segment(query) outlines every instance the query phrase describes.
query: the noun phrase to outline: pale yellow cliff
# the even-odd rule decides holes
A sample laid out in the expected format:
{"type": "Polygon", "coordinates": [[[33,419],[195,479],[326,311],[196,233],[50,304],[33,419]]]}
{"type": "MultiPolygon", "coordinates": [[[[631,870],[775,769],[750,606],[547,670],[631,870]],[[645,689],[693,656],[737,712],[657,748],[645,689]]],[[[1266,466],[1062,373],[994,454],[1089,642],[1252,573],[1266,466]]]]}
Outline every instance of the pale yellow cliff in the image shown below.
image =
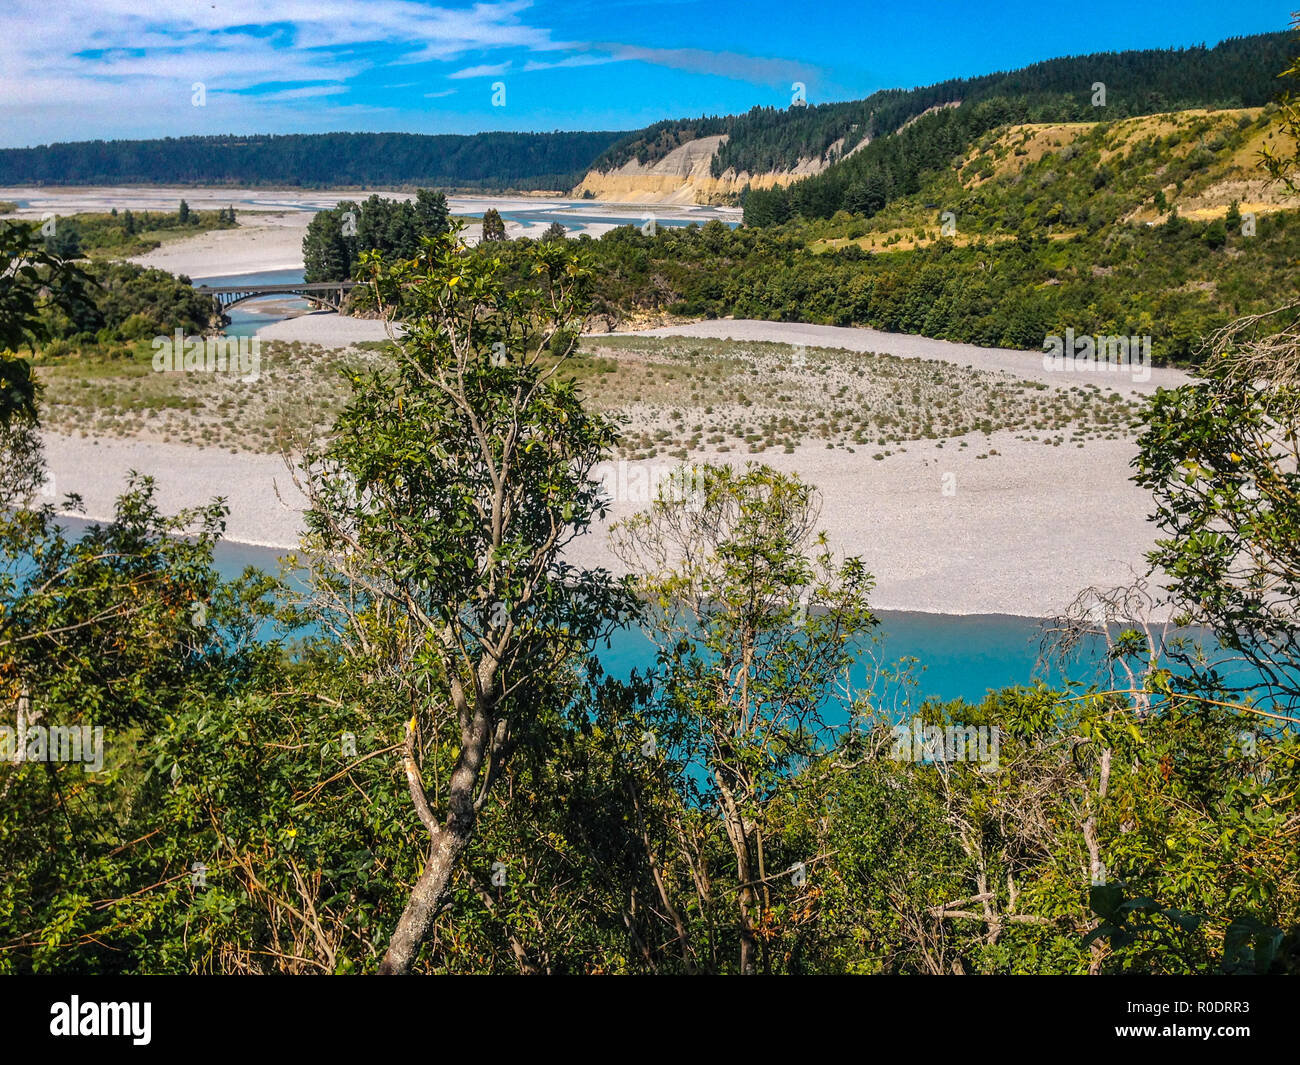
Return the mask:
{"type": "Polygon", "coordinates": [[[618,202],[679,204],[709,204],[732,203],[747,184],[757,188],[767,188],[819,173],[832,163],[866,144],[865,140],[847,153],[842,153],[843,141],[836,141],[821,159],[801,159],[793,169],[755,174],[728,169],[716,178],[711,173],[711,161],[727,137],[719,135],[688,141],[653,163],[643,164],[634,159],[611,171],[591,170],[573,191],[575,198],[590,192],[592,198],[618,202]]]}

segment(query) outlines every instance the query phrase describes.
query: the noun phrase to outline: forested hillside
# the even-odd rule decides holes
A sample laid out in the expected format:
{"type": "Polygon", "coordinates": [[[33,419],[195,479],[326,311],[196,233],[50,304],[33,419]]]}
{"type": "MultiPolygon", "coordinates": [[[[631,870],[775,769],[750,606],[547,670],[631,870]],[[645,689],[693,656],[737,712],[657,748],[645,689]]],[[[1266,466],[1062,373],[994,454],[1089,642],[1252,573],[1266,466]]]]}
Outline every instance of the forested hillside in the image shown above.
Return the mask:
{"type": "Polygon", "coordinates": [[[1019,123],[1111,121],[1134,116],[1197,108],[1220,109],[1264,106],[1279,94],[1276,72],[1287,67],[1287,34],[1280,33],[1228,40],[1213,48],[1135,51],[1050,60],[1014,72],[946,82],[905,93],[878,93],[864,101],[815,109],[804,124],[781,112],[752,112],[714,159],[715,174],[728,167],[757,173],[792,164],[799,156],[827,150],[836,134],[845,136],[844,151],[869,136],[872,142],[818,174],[792,184],[787,189],[753,190],[744,197],[747,222],[771,225],[795,214],[824,219],[843,209],[871,215],[889,200],[918,191],[926,174],[946,167],[978,138],[999,127],[1019,123]],[[815,128],[821,132],[812,140],[805,135],[815,128]]]}
{"type": "Polygon", "coordinates": [[[0,185],[53,184],[127,184],[131,183],[308,186],[422,184],[476,188],[559,189],[571,188],[593,158],[624,134],[617,132],[533,133],[486,132],[471,136],[394,133],[339,133],[275,136],[225,136],[63,143],[32,148],[0,150],[0,185]]]}
{"type": "Polygon", "coordinates": [[[611,170],[632,160],[644,164],[660,159],[682,145],[698,138],[728,133],[736,121],[734,116],[704,116],[693,119],[666,120],[654,124],[643,130],[627,134],[605,151],[593,165],[597,170],[611,170]]]}
{"type": "MultiPolygon", "coordinates": [[[[932,165],[925,150],[933,140],[960,139],[1008,121],[1056,121],[1096,119],[1091,97],[1096,81],[1106,85],[1106,116],[1114,118],[1199,107],[1240,107],[1264,105],[1277,93],[1276,73],[1289,62],[1286,32],[1229,39],[1213,47],[1128,51],[1052,59],[1014,71],[952,79],[911,90],[885,89],[860,100],[781,109],[757,107],[741,115],[692,118],[658,123],[611,146],[593,166],[605,172],[634,159],[644,164],[660,158],[690,139],[724,133],[729,138],[713,158],[712,173],[716,178],[727,171],[756,174],[793,169],[802,160],[844,156],[864,140],[889,136],[933,109],[960,102],[959,115],[936,116],[933,129],[907,139],[907,149],[921,148],[923,165],[932,165]]],[[[849,166],[856,176],[871,168],[859,159],[849,166]]]]}

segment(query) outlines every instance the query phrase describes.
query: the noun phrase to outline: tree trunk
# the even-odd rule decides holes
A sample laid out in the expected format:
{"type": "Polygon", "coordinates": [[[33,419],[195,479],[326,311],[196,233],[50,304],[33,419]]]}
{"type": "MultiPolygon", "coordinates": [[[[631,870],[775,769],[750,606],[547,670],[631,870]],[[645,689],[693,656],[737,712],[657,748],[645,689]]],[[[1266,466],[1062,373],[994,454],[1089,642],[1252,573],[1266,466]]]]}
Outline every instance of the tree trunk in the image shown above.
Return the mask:
{"type": "Polygon", "coordinates": [[[753,926],[752,914],[756,900],[752,885],[753,875],[749,851],[749,844],[742,815],[731,791],[726,785],[720,772],[714,772],[722,801],[725,827],[735,855],[739,888],[738,898],[740,945],[740,973],[752,975],[755,971],[755,959],[757,944],[753,926]]]}
{"type": "Polygon", "coordinates": [[[463,836],[443,826],[431,841],[425,869],[413,889],[399,921],[390,939],[387,950],[378,972],[382,975],[405,975],[410,973],[421,946],[427,937],[434,918],[445,895],[457,860],[468,842],[468,833],[463,836]]]}
{"type": "Polygon", "coordinates": [[[489,742],[489,716],[480,708],[462,734],[462,747],[450,779],[447,816],[444,824],[437,825],[430,812],[414,759],[413,730],[409,725],[406,768],[412,797],[419,815],[430,835],[430,844],[426,866],[411,893],[378,971],[382,975],[405,975],[410,973],[416,958],[448,889],[457,861],[470,840],[477,818],[474,795],[489,742]]]}

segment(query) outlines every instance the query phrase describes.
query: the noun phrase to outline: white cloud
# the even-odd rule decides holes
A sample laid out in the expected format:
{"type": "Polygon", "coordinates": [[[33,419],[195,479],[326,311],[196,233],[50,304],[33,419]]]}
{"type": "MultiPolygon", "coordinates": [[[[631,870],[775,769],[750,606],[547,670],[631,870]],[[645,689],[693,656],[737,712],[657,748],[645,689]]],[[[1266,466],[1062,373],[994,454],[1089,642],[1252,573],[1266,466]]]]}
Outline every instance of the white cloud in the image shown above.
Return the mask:
{"type": "MultiPolygon", "coordinates": [[[[76,139],[341,128],[376,115],[401,117],[399,108],[347,103],[353,81],[373,71],[433,62],[460,66],[445,76],[460,80],[633,61],[768,84],[813,79],[808,68],[782,60],[689,49],[665,49],[556,40],[548,28],[533,24],[533,0],[487,0],[458,8],[407,0],[225,0],[163,5],[145,0],[0,0],[0,145],[24,145],[76,139]],[[192,87],[197,81],[206,87],[206,106],[192,106],[192,87]]],[[[426,85],[430,79],[422,70],[420,80],[401,84],[426,85]]],[[[427,92],[430,99],[452,93],[427,92]]]]}
{"type": "Polygon", "coordinates": [[[456,71],[446,76],[451,79],[458,79],[499,76],[509,71],[512,65],[510,61],[496,64],[487,64],[475,66],[456,71]]]}
{"type": "Polygon", "coordinates": [[[495,0],[457,9],[401,0],[238,0],[159,7],[146,0],[7,0],[0,7],[0,144],[26,144],[104,136],[146,136],[143,126],[178,133],[229,131],[239,128],[295,128],[322,117],[321,100],[347,92],[347,82],[372,69],[402,61],[453,60],[508,46],[546,52],[557,47],[548,31],[521,20],[530,0],[495,0]],[[207,88],[206,107],[191,107],[191,86],[199,81],[207,88]],[[298,106],[301,121],[282,109],[298,106]]]}
{"type": "Polygon", "coordinates": [[[758,84],[779,84],[792,80],[812,81],[818,77],[819,70],[806,64],[779,58],[751,56],[739,53],[688,48],[666,49],[617,44],[593,45],[593,47],[606,50],[620,60],[635,60],[695,73],[710,74],[758,84]]]}
{"type": "Polygon", "coordinates": [[[575,54],[556,61],[545,61],[529,60],[521,67],[522,72],[528,72],[562,68],[568,68],[607,64],[620,61],[619,57],[609,55],[575,54]]]}
{"type": "Polygon", "coordinates": [[[314,99],[327,96],[337,95],[347,92],[346,87],[341,85],[322,85],[320,86],[305,86],[257,94],[256,98],[257,102],[280,102],[301,99],[314,99]]]}

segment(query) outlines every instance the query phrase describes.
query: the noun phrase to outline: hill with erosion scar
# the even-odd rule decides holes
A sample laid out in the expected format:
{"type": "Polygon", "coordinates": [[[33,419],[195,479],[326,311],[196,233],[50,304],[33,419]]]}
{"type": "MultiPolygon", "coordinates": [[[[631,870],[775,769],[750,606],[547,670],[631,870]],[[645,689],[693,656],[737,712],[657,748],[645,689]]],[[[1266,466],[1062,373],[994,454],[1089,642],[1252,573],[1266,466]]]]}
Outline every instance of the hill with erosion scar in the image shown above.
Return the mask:
{"type": "Polygon", "coordinates": [[[848,188],[874,172],[884,175],[887,193],[915,191],[916,173],[949,163],[990,130],[1015,124],[1111,121],[1195,109],[1235,109],[1263,107],[1278,94],[1275,72],[1288,64],[1286,33],[1228,39],[1215,46],[1093,54],[1052,59],[1016,70],[948,80],[920,88],[879,90],[862,99],[810,105],[800,98],[783,107],[756,107],[743,114],[662,121],[621,139],[601,153],[575,188],[575,194],[628,201],[717,203],[744,200],[747,190],[763,194],[779,186],[806,185],[799,213],[828,217],[841,208],[855,210],[863,197],[846,198],[848,188]]]}
{"type": "Polygon", "coordinates": [[[833,162],[865,145],[865,140],[845,153],[842,138],[832,144],[825,157],[802,156],[791,169],[754,173],[729,167],[715,177],[712,167],[720,149],[728,142],[728,135],[716,135],[688,141],[651,163],[632,159],[609,171],[593,169],[574,190],[575,196],[620,202],[683,204],[733,204],[745,188],[768,188],[819,173],[833,162]]]}

